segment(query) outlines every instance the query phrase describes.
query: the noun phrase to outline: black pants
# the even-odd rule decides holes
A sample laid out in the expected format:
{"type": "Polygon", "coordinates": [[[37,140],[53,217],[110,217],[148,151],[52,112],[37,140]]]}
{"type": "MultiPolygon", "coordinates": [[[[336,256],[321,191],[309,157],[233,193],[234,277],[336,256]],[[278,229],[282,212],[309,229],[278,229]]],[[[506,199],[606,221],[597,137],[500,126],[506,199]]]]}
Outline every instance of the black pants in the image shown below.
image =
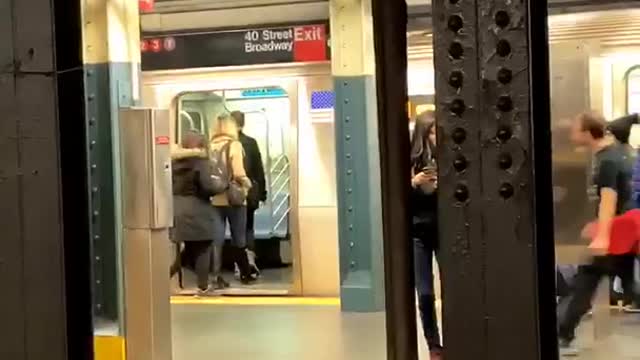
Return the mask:
{"type": "Polygon", "coordinates": [[[438,258],[438,233],[437,222],[434,217],[433,221],[423,222],[415,218],[412,232],[414,244],[414,258],[415,286],[417,291],[419,314],[427,344],[430,350],[438,350],[442,348],[442,343],[437,319],[434,273],[434,256],[438,258]]]}
{"type": "Polygon", "coordinates": [[[601,280],[606,277],[613,276],[617,276],[621,278],[625,292],[625,302],[631,303],[639,299],[634,290],[634,276],[635,255],[610,255],[608,256],[598,256],[593,258],[590,264],[580,266],[575,279],[574,292],[569,303],[564,317],[559,326],[559,336],[565,340],[572,341],[575,337],[575,331],[583,316],[588,312],[601,280]]]}
{"type": "Polygon", "coordinates": [[[192,265],[197,275],[197,285],[200,290],[207,290],[209,283],[209,273],[211,258],[213,244],[213,240],[205,240],[201,241],[184,241],[185,247],[183,252],[176,257],[175,262],[171,267],[171,275],[173,276],[184,265],[192,265]]]}
{"type": "Polygon", "coordinates": [[[246,240],[248,249],[255,252],[255,213],[257,210],[257,208],[251,207],[247,207],[246,228],[246,240]]]}
{"type": "Polygon", "coordinates": [[[430,350],[437,350],[442,348],[442,344],[437,320],[436,301],[434,286],[434,269],[433,265],[434,254],[437,258],[437,250],[429,243],[429,239],[420,239],[416,238],[414,241],[414,261],[415,281],[418,297],[418,303],[419,313],[424,335],[427,343],[430,350]]]}

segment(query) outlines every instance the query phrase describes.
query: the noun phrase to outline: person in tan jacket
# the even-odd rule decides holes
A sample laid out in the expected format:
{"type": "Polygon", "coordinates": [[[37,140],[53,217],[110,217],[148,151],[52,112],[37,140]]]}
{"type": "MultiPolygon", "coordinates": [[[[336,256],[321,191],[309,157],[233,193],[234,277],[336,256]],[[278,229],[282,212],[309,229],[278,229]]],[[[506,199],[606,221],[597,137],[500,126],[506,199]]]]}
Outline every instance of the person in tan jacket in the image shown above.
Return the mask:
{"type": "MultiPolygon", "coordinates": [[[[225,241],[226,223],[229,223],[232,240],[232,257],[239,267],[241,281],[246,284],[254,281],[255,277],[251,274],[251,270],[246,252],[247,243],[246,234],[246,219],[247,213],[246,202],[240,206],[232,206],[229,201],[228,192],[214,195],[211,199],[215,229],[213,242],[221,248],[225,241]]],[[[215,152],[227,149],[229,155],[222,158],[228,159],[227,168],[233,181],[241,186],[246,196],[251,186],[251,182],[246,173],[244,166],[244,150],[238,139],[239,130],[235,121],[228,115],[221,115],[211,128],[210,152],[215,152]]]]}

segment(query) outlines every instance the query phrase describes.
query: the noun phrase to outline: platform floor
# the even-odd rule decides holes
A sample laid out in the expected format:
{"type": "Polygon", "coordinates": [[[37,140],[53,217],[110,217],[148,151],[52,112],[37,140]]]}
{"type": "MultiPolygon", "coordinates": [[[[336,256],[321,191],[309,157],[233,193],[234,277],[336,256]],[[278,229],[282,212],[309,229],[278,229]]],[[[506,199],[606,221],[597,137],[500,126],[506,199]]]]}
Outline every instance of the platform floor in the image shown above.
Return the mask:
{"type": "MultiPolygon", "coordinates": [[[[192,305],[173,305],[174,360],[206,359],[265,360],[386,360],[386,347],[384,314],[342,314],[337,306],[314,306],[192,305]]],[[[583,351],[577,359],[588,360],[640,360],[640,315],[612,315],[612,335],[596,343],[593,336],[594,332],[591,322],[587,319],[581,328],[579,345],[583,351]]],[[[419,334],[419,347],[420,359],[427,360],[428,356],[425,343],[419,334]]]]}
{"type": "Polygon", "coordinates": [[[384,314],[341,314],[337,306],[241,306],[173,305],[173,314],[174,360],[183,360],[213,358],[217,359],[252,360],[306,360],[347,359],[354,360],[385,359],[385,345],[384,314]]]}
{"type": "Polygon", "coordinates": [[[594,338],[594,329],[593,324],[590,319],[586,319],[580,329],[578,340],[576,345],[581,351],[581,355],[575,359],[584,360],[636,360],[640,359],[640,315],[623,314],[618,312],[613,311],[611,318],[611,335],[596,341],[594,338]]]}

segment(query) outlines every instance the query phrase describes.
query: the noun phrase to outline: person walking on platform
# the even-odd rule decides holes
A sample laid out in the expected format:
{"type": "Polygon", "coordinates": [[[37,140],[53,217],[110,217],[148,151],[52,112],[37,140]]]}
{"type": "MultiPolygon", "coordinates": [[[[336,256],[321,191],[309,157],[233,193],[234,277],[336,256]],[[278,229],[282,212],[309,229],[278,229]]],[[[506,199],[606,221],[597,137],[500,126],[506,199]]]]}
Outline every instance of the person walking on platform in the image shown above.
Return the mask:
{"type": "Polygon", "coordinates": [[[172,241],[179,244],[184,243],[184,253],[177,251],[176,258],[170,270],[171,278],[181,269],[182,259],[193,261],[197,279],[197,286],[201,294],[207,293],[210,289],[208,277],[214,230],[214,224],[212,220],[213,211],[209,202],[211,197],[216,193],[211,180],[211,171],[206,152],[206,137],[191,131],[184,135],[183,147],[186,151],[174,153],[172,163],[174,212],[174,226],[171,232],[172,241]]]}
{"type": "MultiPolygon", "coordinates": [[[[575,356],[579,352],[571,346],[575,338],[575,331],[582,318],[590,309],[592,300],[602,279],[609,276],[619,276],[625,284],[629,283],[629,264],[633,265],[635,258],[635,251],[631,249],[612,251],[612,224],[616,216],[623,214],[631,209],[631,180],[632,166],[627,149],[616,142],[606,131],[606,122],[601,115],[592,113],[582,113],[575,118],[571,131],[571,139],[576,145],[588,147],[593,155],[591,176],[592,182],[589,193],[597,205],[595,211],[597,217],[596,228],[590,247],[592,255],[588,263],[580,266],[575,278],[574,291],[565,313],[559,324],[559,343],[562,356],[575,356]]],[[[583,232],[583,236],[594,227],[589,224],[583,232]]],[[[627,294],[633,293],[627,290],[627,294]]]]}
{"type": "Polygon", "coordinates": [[[242,145],[238,140],[239,136],[238,126],[233,118],[226,114],[219,117],[213,126],[211,133],[210,153],[212,158],[218,158],[220,163],[229,179],[226,191],[212,197],[214,228],[214,241],[217,247],[222,247],[225,240],[226,226],[227,220],[230,227],[232,244],[231,248],[233,261],[238,265],[240,273],[240,279],[243,284],[248,284],[257,278],[252,274],[246,251],[247,242],[246,237],[247,206],[246,197],[252,185],[246,173],[244,166],[244,151],[242,145]]]}
{"type": "Polygon", "coordinates": [[[256,264],[255,231],[255,214],[259,207],[261,202],[266,201],[267,197],[265,174],[263,164],[262,156],[257,141],[243,132],[245,124],[245,114],[239,111],[235,111],[230,114],[236,122],[239,129],[239,140],[243,147],[245,154],[244,162],[246,173],[253,184],[247,196],[247,210],[246,235],[248,248],[247,253],[252,270],[253,275],[259,275],[259,269],[256,264]]]}
{"type": "Polygon", "coordinates": [[[416,120],[411,141],[411,178],[412,193],[411,204],[412,226],[412,236],[414,244],[414,261],[416,285],[418,296],[418,304],[423,330],[430,352],[430,359],[435,360],[441,360],[443,348],[439,330],[436,312],[436,303],[434,287],[434,270],[433,265],[434,255],[438,254],[439,243],[438,238],[437,201],[437,171],[435,155],[436,145],[436,134],[435,117],[433,112],[429,111],[419,115],[416,120]]]}

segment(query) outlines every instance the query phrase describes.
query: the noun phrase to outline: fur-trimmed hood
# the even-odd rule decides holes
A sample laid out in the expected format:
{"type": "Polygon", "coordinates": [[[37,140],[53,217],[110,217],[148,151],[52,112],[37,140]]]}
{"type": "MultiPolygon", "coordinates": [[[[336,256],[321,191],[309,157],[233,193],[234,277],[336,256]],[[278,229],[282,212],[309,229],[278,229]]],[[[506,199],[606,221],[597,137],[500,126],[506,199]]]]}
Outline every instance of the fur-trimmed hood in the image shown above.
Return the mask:
{"type": "Polygon", "coordinates": [[[203,149],[186,149],[178,146],[174,146],[171,150],[171,160],[177,160],[196,157],[202,158],[206,158],[208,156],[206,151],[203,149]]]}

